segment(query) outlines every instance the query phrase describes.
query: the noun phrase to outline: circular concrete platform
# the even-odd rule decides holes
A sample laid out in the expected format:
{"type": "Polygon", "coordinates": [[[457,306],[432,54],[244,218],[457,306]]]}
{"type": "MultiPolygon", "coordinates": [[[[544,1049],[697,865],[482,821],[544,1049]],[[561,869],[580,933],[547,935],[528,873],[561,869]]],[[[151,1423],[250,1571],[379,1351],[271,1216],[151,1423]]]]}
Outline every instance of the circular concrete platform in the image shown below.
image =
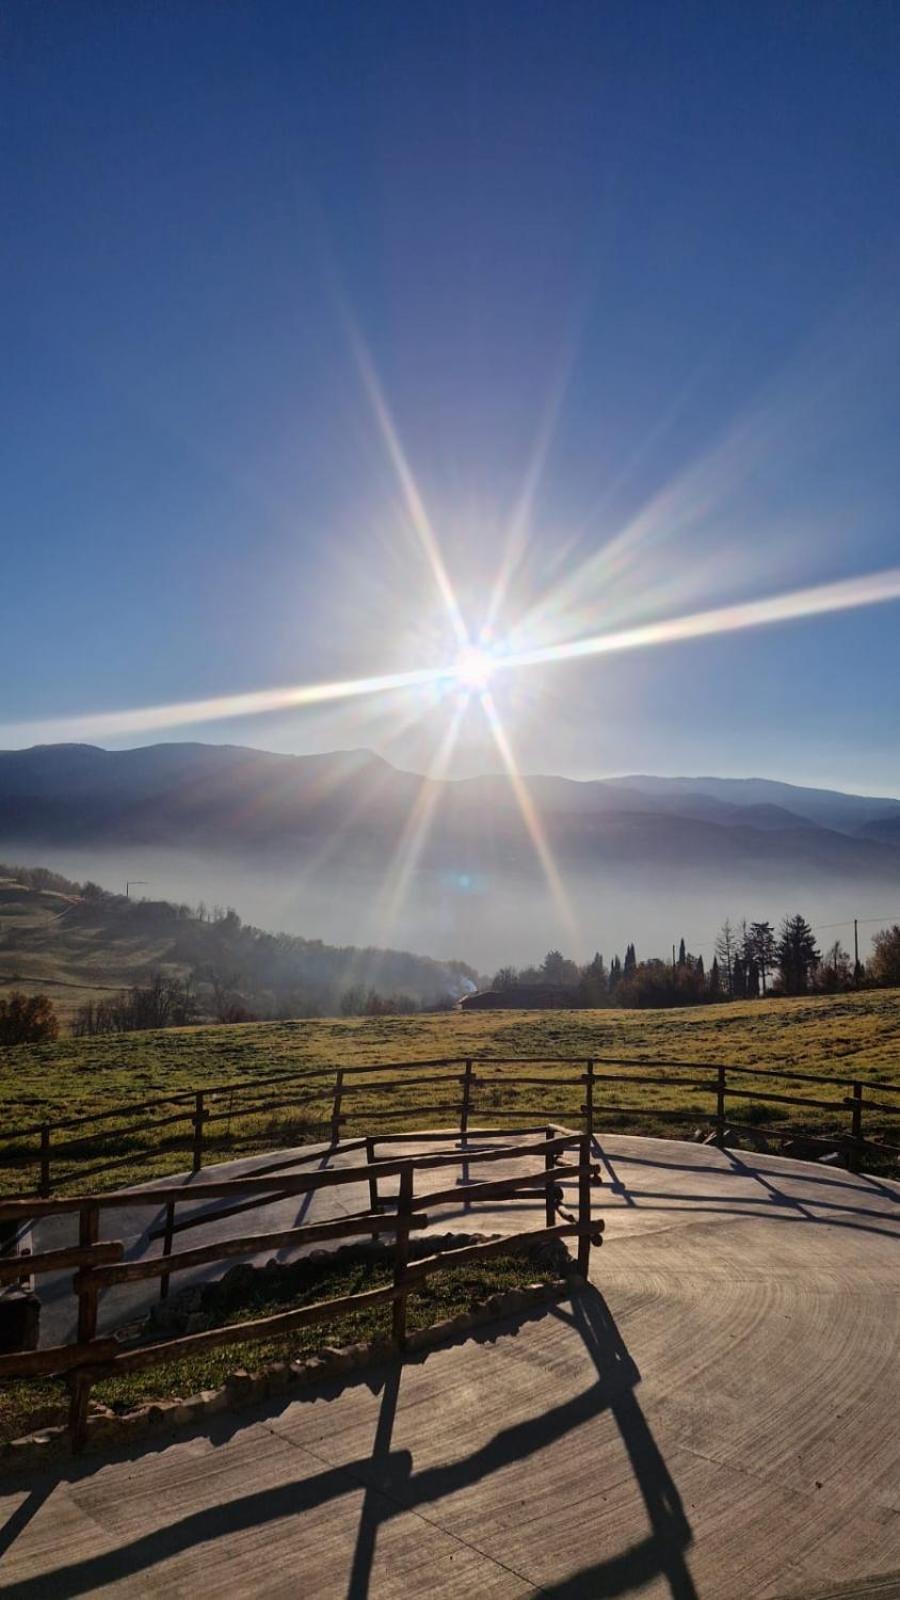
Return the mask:
{"type": "MultiPolygon", "coordinates": [[[[592,1258],[592,1286],[572,1302],[328,1393],[269,1408],[128,1460],[83,1463],[61,1480],[3,1489],[0,1588],[19,1595],[292,1595],[352,1597],[558,1596],[778,1597],[852,1586],[900,1570],[900,1186],[829,1168],[669,1141],[608,1137],[597,1141],[605,1185],[595,1192],[595,1213],[606,1218],[606,1243],[592,1258]]],[[[500,1212],[476,1213],[481,1228],[500,1227],[500,1212]]],[[[432,1224],[445,1229],[455,1213],[448,1208],[432,1224]]],[[[341,1209],[357,1206],[348,1185],[341,1209]]]]}

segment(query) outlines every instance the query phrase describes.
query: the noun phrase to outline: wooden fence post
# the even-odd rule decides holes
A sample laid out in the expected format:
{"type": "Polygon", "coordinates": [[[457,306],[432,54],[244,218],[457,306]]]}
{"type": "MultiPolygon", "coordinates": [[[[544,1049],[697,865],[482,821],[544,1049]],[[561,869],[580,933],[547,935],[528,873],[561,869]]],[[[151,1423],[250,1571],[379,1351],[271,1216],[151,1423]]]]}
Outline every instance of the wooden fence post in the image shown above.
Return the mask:
{"type": "MultiPolygon", "coordinates": [[[[465,1063],[462,1085],[462,1096],[460,1116],[460,1144],[464,1150],[467,1144],[469,1118],[471,1106],[472,1074],[472,1062],[469,1058],[465,1063]]],[[[469,1162],[463,1160],[461,1167],[461,1178],[464,1186],[468,1185],[470,1176],[469,1162]]],[[[471,1207],[467,1199],[464,1203],[464,1210],[468,1211],[471,1207]]]]}
{"type": "MultiPolygon", "coordinates": [[[[87,1431],[87,1418],[92,1379],[84,1372],[76,1369],[69,1377],[70,1396],[69,1425],[72,1451],[77,1454],[83,1449],[87,1431]]],[[[79,1344],[89,1343],[96,1336],[98,1297],[98,1288],[90,1266],[81,1268],[76,1276],[75,1285],[78,1298],[78,1318],[77,1339],[79,1344]]],[[[95,1205],[82,1206],[79,1216],[79,1247],[88,1248],[97,1242],[99,1231],[99,1207],[95,1205]]]]}
{"type": "Polygon", "coordinates": [[[851,1171],[856,1172],[860,1170],[862,1152],[860,1146],[862,1138],[862,1112],[863,1084],[859,1081],[854,1081],[851,1114],[851,1144],[848,1154],[848,1164],[851,1171]]]}
{"type": "Polygon", "coordinates": [[[468,1125],[471,1101],[472,1067],[472,1060],[466,1060],[462,1082],[462,1098],[460,1116],[460,1144],[465,1145],[467,1141],[468,1125]]]}
{"type": "Polygon", "coordinates": [[[579,1162],[580,1168],[578,1184],[578,1220],[580,1229],[578,1247],[578,1271],[587,1280],[589,1276],[591,1240],[590,1230],[591,1222],[591,1172],[590,1168],[591,1148],[591,1140],[586,1133],[579,1143],[579,1162]]]}
{"type": "Polygon", "coordinates": [[[50,1123],[45,1121],[41,1126],[40,1145],[40,1168],[39,1197],[48,1198],[51,1192],[50,1165],[50,1140],[51,1132],[50,1123]]]}
{"type": "Polygon", "coordinates": [[[193,1158],[192,1169],[195,1174],[201,1170],[203,1158],[203,1132],[205,1117],[203,1091],[196,1091],[195,1096],[195,1106],[193,1118],[193,1158]]]}
{"type": "MultiPolygon", "coordinates": [[[[98,1292],[96,1286],[90,1283],[90,1269],[87,1269],[84,1284],[79,1286],[78,1291],[79,1302],[78,1311],[78,1343],[86,1342],[95,1336],[97,1319],[97,1306],[98,1292]]],[[[87,1204],[81,1207],[79,1215],[79,1248],[87,1249],[96,1244],[99,1234],[99,1207],[95,1204],[87,1204]]]]}
{"type": "Polygon", "coordinates": [[[592,1142],[594,1131],[594,1104],[593,1100],[594,1082],[594,1060],[587,1060],[587,1076],[585,1082],[585,1104],[584,1109],[585,1131],[592,1142]]]}
{"type": "Polygon", "coordinates": [[[716,1112],[715,1119],[717,1136],[716,1141],[720,1148],[723,1147],[726,1121],[725,1111],[726,1069],[724,1065],[720,1064],[717,1069],[716,1096],[716,1112]]]}
{"type": "MultiPolygon", "coordinates": [[[[380,1212],[378,1184],[377,1174],[373,1173],[368,1178],[369,1196],[369,1208],[371,1212],[376,1214],[380,1212]]],[[[371,1136],[366,1136],[365,1148],[367,1165],[373,1166],[375,1161],[375,1139],[371,1136]]],[[[372,1235],[373,1240],[377,1240],[380,1232],[376,1229],[372,1235]]]]}
{"type": "Polygon", "coordinates": [[[331,1126],[331,1144],[337,1144],[340,1140],[340,1121],[343,1086],[343,1069],[336,1069],[331,1126]]]}
{"type": "MultiPolygon", "coordinates": [[[[405,1283],[408,1263],[409,1236],[413,1194],[413,1165],[409,1163],[403,1167],[400,1175],[395,1252],[394,1285],[398,1287],[405,1283]]],[[[398,1348],[402,1350],[406,1343],[406,1292],[393,1301],[393,1338],[398,1348]]]]}
{"type": "MultiPolygon", "coordinates": [[[[172,1252],[175,1216],[175,1199],[168,1201],[166,1208],[166,1216],[162,1252],[163,1256],[168,1257],[172,1252]]],[[[168,1295],[170,1274],[166,1273],[161,1276],[159,1297],[161,1301],[166,1299],[168,1295]]]]}
{"type": "MultiPolygon", "coordinates": [[[[553,1192],[555,1186],[548,1182],[545,1186],[545,1225],[550,1228],[555,1224],[556,1216],[556,1204],[553,1192]]],[[[544,1154],[544,1162],[545,1172],[549,1173],[555,1164],[556,1156],[547,1148],[544,1154]]],[[[546,1137],[548,1142],[554,1138],[554,1129],[547,1126],[546,1137]]]]}

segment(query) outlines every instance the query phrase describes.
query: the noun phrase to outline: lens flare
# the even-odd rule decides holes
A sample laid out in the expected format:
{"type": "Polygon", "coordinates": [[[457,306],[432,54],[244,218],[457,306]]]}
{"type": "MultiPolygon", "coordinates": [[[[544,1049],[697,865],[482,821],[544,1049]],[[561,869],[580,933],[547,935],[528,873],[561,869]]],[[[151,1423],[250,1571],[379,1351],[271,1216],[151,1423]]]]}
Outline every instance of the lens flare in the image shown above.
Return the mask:
{"type": "Polygon", "coordinates": [[[657,621],[577,639],[566,643],[510,652],[500,663],[504,669],[548,664],[701,638],[900,600],[900,567],[876,573],[677,617],[657,621]]]}

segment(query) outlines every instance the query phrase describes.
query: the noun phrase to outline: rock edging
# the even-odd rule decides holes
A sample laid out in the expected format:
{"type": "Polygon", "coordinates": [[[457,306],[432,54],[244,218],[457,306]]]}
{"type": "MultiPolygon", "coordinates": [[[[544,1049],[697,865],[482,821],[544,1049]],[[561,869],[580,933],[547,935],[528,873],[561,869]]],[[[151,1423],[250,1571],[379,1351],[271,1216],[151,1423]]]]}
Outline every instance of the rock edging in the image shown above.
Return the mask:
{"type": "MultiPolygon", "coordinates": [[[[228,1375],[223,1386],[185,1398],[151,1402],[123,1415],[94,1402],[88,1419],[85,1451],[92,1453],[109,1452],[141,1440],[180,1431],[219,1414],[235,1412],[269,1398],[322,1385],[393,1358],[421,1355],[501,1318],[521,1313],[564,1298],[584,1281],[575,1271],[565,1276],[496,1294],[471,1309],[409,1334],[402,1352],[389,1337],[343,1347],[328,1347],[304,1361],[274,1362],[254,1374],[241,1367],[228,1375]]],[[[67,1426],[46,1427],[0,1445],[0,1468],[2,1472],[39,1469],[69,1455],[69,1439],[67,1426]]]]}

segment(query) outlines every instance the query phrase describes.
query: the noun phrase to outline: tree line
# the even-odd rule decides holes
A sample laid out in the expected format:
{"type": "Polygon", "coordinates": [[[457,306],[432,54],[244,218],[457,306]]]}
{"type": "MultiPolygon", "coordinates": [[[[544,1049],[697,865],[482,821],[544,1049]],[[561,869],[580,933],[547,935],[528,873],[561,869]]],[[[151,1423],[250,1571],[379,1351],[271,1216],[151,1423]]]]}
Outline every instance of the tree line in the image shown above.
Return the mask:
{"type": "Polygon", "coordinates": [[[855,988],[900,986],[900,924],[881,930],[874,938],[870,960],[856,965],[838,940],[823,953],[818,947],[812,926],[800,913],[785,917],[777,930],[769,921],[731,923],[727,918],[715,940],[711,963],[689,951],[683,937],[669,962],[655,956],[639,960],[634,942],[627,944],[624,956],[614,955],[608,964],[599,952],[584,967],[552,949],[538,966],[499,968],[490,987],[513,997],[515,992],[544,987],[560,990],[562,1003],[579,1008],[615,1007],[632,1008],[665,1007],[761,998],[770,995],[834,994],[855,988]]]}

